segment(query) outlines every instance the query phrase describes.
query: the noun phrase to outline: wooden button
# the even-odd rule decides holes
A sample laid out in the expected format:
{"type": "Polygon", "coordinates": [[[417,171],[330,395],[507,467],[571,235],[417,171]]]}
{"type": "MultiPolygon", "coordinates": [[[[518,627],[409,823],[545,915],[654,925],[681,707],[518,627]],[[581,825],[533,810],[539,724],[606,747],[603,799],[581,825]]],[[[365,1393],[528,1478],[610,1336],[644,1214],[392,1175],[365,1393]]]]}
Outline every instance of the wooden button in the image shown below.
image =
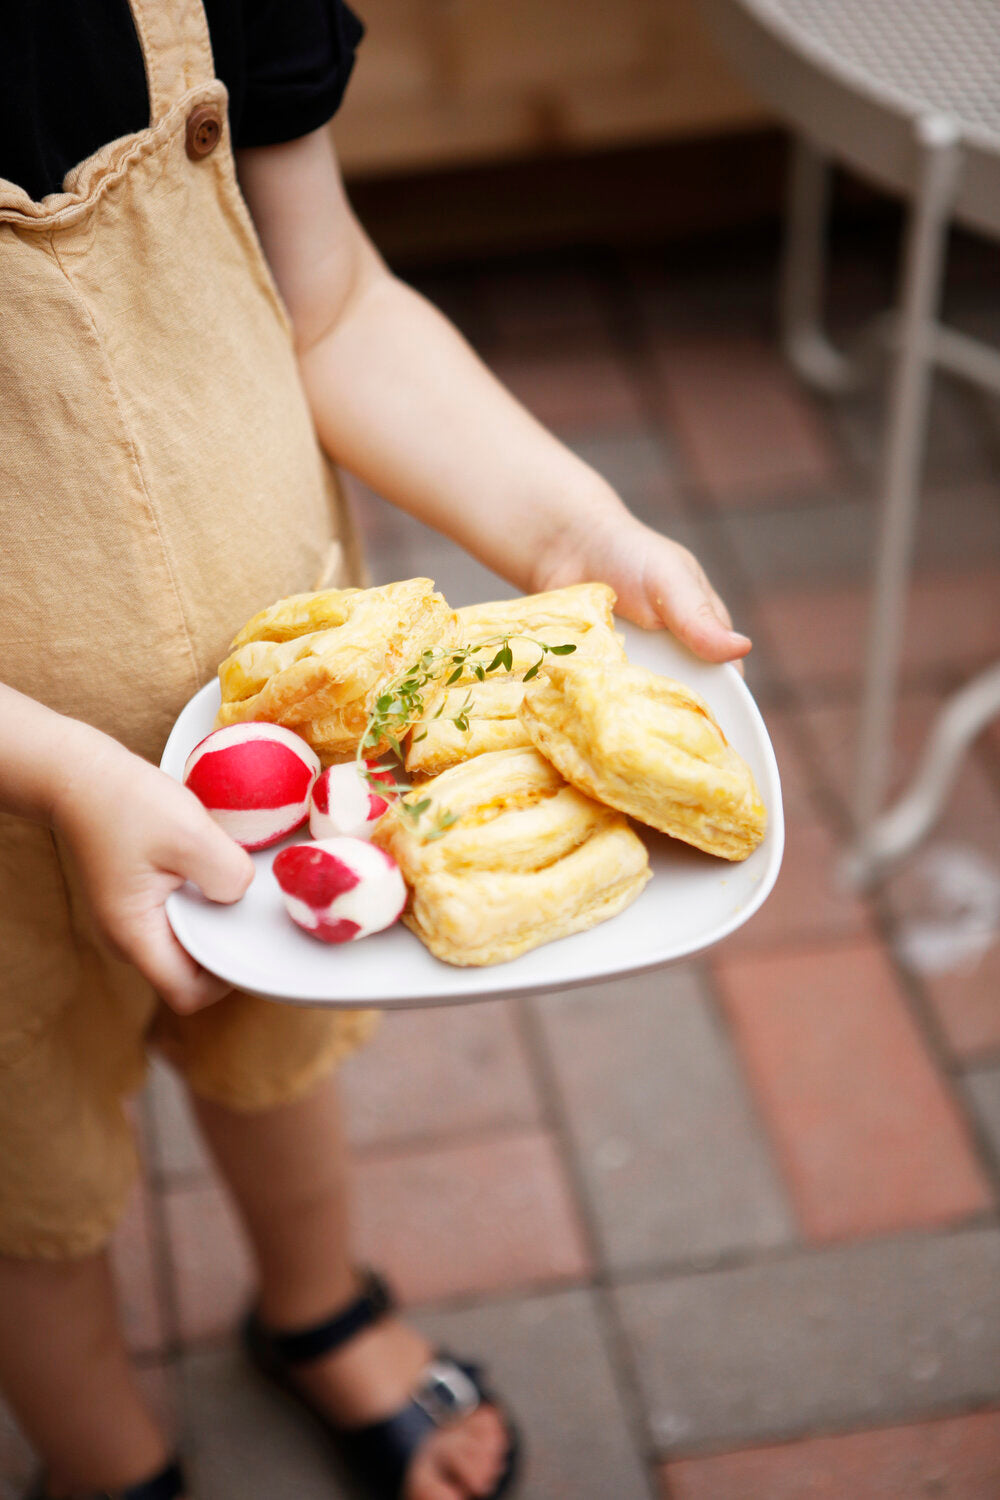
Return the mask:
{"type": "Polygon", "coordinates": [[[201,106],[193,111],[188,118],[186,128],[186,153],[191,160],[198,160],[210,154],[218,144],[222,133],[222,122],[218,110],[211,106],[201,106]]]}

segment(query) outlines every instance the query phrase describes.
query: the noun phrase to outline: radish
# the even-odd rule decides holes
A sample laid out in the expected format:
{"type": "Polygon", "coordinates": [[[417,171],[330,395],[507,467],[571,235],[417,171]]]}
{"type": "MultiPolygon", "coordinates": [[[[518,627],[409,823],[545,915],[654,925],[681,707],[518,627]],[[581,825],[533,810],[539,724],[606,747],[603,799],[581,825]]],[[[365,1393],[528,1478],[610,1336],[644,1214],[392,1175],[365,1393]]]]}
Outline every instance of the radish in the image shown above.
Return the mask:
{"type": "Polygon", "coordinates": [[[270,845],[300,825],[308,816],[311,789],[321,769],[319,757],[301,737],[281,726],[261,721],[231,725],[212,732],[195,747],[184,766],[183,783],[198,796],[218,825],[246,850],[255,851],[270,845]]]}
{"type": "Polygon", "coordinates": [[[279,852],[272,866],[291,918],[313,936],[333,944],[356,940],[389,927],[401,915],[406,899],[406,888],[399,867],[391,856],[365,840],[344,836],[308,843],[296,844],[279,852]]]}
{"type": "Polygon", "coordinates": [[[354,762],[329,767],[321,773],[312,789],[309,817],[310,834],[317,840],[343,835],[369,840],[375,825],[388,808],[390,799],[395,799],[394,779],[391,771],[379,771],[375,762],[365,762],[372,777],[385,787],[384,792],[377,791],[354,762]]]}

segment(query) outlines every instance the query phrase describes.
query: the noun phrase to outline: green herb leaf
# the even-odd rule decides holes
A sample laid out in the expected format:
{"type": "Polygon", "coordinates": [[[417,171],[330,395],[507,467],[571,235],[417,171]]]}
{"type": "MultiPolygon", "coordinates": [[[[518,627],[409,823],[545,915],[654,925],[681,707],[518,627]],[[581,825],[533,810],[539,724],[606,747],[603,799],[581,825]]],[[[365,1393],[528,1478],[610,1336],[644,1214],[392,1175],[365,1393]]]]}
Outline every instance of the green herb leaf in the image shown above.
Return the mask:
{"type": "Polygon", "coordinates": [[[540,668],[541,662],[536,662],[524,675],[522,681],[527,682],[533,679],[538,673],[540,668]]]}
{"type": "Polygon", "coordinates": [[[556,655],[567,655],[576,651],[577,647],[574,643],[569,643],[556,646],[551,646],[546,648],[556,655]]]}
{"type": "Polygon", "coordinates": [[[450,686],[460,680],[463,674],[463,667],[460,666],[454,670],[446,680],[445,687],[450,686]]]}

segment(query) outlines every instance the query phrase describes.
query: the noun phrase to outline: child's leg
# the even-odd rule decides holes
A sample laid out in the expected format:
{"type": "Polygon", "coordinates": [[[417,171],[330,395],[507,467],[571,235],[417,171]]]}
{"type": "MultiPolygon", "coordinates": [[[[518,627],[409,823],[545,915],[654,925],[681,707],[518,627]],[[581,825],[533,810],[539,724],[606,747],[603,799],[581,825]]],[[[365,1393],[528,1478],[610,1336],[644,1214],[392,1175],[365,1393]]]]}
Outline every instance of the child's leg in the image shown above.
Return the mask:
{"type": "Polygon", "coordinates": [[[107,1255],[103,1253],[61,1263],[0,1258],[0,1385],[24,1431],[44,1462],[52,1496],[120,1488],[148,1478],[167,1463],[167,1447],[139,1392],[119,1328],[107,1255]]]}
{"type": "MultiPolygon", "coordinates": [[[[249,1114],[195,1100],[200,1123],[236,1199],[256,1251],[261,1277],[259,1312],[266,1326],[289,1330],[324,1319],[352,1298],[355,1288],[348,1234],[345,1152],[334,1076],[330,1076],[303,1101],[249,1114]]],[[[431,1351],[421,1335],[393,1317],[362,1333],[343,1349],[301,1370],[302,1388],[338,1422],[360,1424],[385,1416],[402,1406],[431,1351]]],[[[434,1434],[411,1473],[407,1494],[414,1500],[464,1500],[464,1496],[488,1492],[499,1470],[507,1439],[498,1416],[486,1407],[456,1426],[434,1434]]]]}

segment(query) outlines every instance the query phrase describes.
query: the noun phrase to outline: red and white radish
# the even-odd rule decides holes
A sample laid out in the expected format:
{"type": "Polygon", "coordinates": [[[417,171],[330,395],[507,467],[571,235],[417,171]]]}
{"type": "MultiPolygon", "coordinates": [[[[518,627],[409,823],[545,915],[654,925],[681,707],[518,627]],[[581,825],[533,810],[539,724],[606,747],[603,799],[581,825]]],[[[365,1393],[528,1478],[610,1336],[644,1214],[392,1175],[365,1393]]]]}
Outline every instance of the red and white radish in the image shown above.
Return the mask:
{"type": "Polygon", "coordinates": [[[299,826],[308,816],[311,789],[322,767],[317,755],[301,737],[281,726],[260,721],[232,725],[213,731],[194,748],[185,765],[183,779],[186,786],[197,795],[219,826],[247,850],[254,851],[268,846],[299,826]]]}
{"type": "Polygon", "coordinates": [[[406,899],[406,888],[396,860],[376,846],[360,839],[343,836],[310,843],[296,844],[279,852],[272,867],[292,919],[312,935],[330,944],[356,940],[390,926],[401,915],[406,899]]]}
{"type": "Polygon", "coordinates": [[[344,835],[370,840],[375,825],[388,808],[390,800],[397,796],[392,771],[379,771],[375,762],[366,763],[371,777],[385,789],[379,792],[354,762],[329,767],[323,771],[312,788],[309,818],[310,834],[317,840],[344,835]]]}

